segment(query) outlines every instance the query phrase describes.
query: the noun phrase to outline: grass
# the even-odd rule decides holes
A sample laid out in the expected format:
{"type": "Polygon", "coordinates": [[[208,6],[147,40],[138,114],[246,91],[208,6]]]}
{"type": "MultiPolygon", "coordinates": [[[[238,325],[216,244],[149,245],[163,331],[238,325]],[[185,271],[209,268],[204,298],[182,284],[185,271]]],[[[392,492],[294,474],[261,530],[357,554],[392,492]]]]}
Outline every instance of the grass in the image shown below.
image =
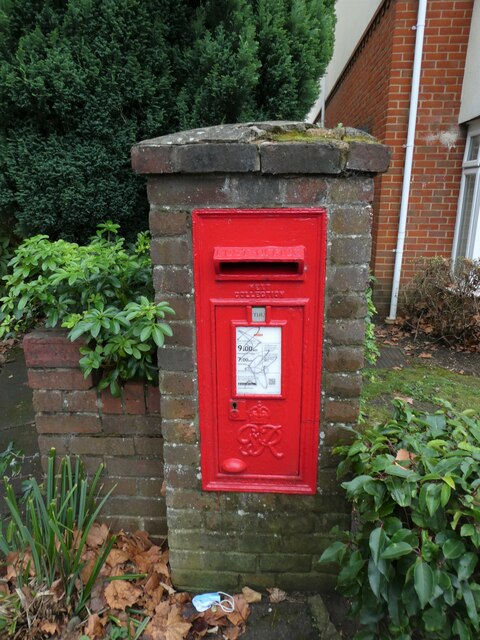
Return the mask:
{"type": "Polygon", "coordinates": [[[419,364],[401,369],[391,370],[367,369],[364,376],[364,386],[362,394],[362,411],[366,422],[372,424],[387,420],[392,414],[391,399],[400,396],[413,399],[413,406],[422,409],[429,410],[435,408],[434,398],[437,397],[448,400],[457,410],[473,409],[480,413],[480,381],[478,377],[458,374],[439,367],[419,364]]]}

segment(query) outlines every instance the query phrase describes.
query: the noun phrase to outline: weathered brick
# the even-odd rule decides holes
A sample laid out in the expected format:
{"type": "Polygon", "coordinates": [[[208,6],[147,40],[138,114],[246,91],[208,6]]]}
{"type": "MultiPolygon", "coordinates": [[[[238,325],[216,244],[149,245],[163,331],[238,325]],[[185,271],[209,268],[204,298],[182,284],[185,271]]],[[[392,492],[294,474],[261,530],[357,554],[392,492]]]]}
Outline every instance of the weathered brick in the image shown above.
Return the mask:
{"type": "Polygon", "coordinates": [[[148,514],[149,517],[164,517],[166,510],[163,498],[149,498],[136,496],[134,497],[117,497],[114,493],[102,508],[102,512],[106,515],[144,516],[148,514]]]}
{"type": "Polygon", "coordinates": [[[362,345],[365,337],[365,324],[364,320],[336,320],[327,323],[325,329],[325,338],[331,341],[332,345],[362,345]]]}
{"type": "Polygon", "coordinates": [[[70,447],[70,451],[75,454],[84,455],[89,454],[93,455],[97,454],[115,456],[113,455],[124,456],[130,456],[135,454],[135,450],[132,438],[116,437],[102,437],[79,437],[73,438],[70,447]]]}
{"type": "Polygon", "coordinates": [[[150,178],[147,185],[148,199],[150,203],[164,206],[183,207],[207,205],[207,206],[224,205],[229,204],[229,196],[226,187],[228,177],[220,175],[190,176],[169,175],[160,175],[150,178]]]}
{"type": "Polygon", "coordinates": [[[373,178],[350,177],[347,181],[343,178],[330,179],[328,183],[328,199],[333,203],[342,203],[371,202],[373,199],[373,178]]]}
{"type": "MultiPolygon", "coordinates": [[[[359,400],[334,400],[326,399],[324,405],[323,418],[331,422],[352,423],[358,421],[359,409],[359,400]]],[[[330,444],[327,439],[325,443],[330,444]]]]}
{"type": "Polygon", "coordinates": [[[108,478],[104,476],[101,481],[100,495],[104,495],[113,489],[113,495],[118,496],[136,496],[137,492],[136,479],[132,478],[124,478],[120,477],[116,478],[112,477],[108,478]]]}
{"type": "Polygon", "coordinates": [[[233,176],[227,176],[225,183],[225,194],[228,205],[241,206],[267,206],[283,205],[285,198],[285,184],[275,176],[264,176],[243,174],[243,175],[238,174],[233,176]]]}
{"type": "Polygon", "coordinates": [[[354,293],[350,294],[346,292],[345,293],[334,295],[329,298],[327,302],[327,317],[330,319],[344,319],[365,318],[367,311],[367,303],[365,295],[362,293],[354,293]]]}
{"type": "Polygon", "coordinates": [[[36,415],[36,425],[38,433],[97,433],[101,431],[101,424],[100,419],[97,415],[85,414],[58,414],[54,415],[36,415]]]}
{"type": "Polygon", "coordinates": [[[239,144],[231,143],[227,145],[220,143],[208,143],[202,144],[180,146],[176,148],[176,161],[175,168],[177,172],[182,173],[240,172],[258,171],[260,167],[260,162],[258,154],[257,147],[253,145],[239,144]]]}
{"type": "MultiPolygon", "coordinates": [[[[351,429],[345,428],[339,424],[335,425],[325,425],[325,433],[324,444],[327,446],[337,446],[345,444],[350,444],[354,440],[355,436],[351,429]]],[[[356,423],[356,419],[352,421],[356,423]]],[[[346,420],[343,422],[347,422],[346,420]]]]}
{"type": "Polygon", "coordinates": [[[327,181],[324,177],[301,176],[297,177],[292,176],[284,179],[282,185],[284,189],[285,199],[285,204],[294,205],[303,205],[308,206],[324,204],[327,192],[327,181]]]}
{"type": "Polygon", "coordinates": [[[26,334],[23,340],[23,346],[25,361],[28,367],[42,367],[46,368],[57,367],[71,367],[78,368],[78,363],[80,358],[79,347],[85,345],[83,340],[72,342],[68,339],[66,331],[50,330],[39,330],[26,334]]]}
{"type": "Polygon", "coordinates": [[[165,501],[163,494],[162,496],[163,482],[163,478],[136,478],[136,491],[140,496],[161,498],[165,501]]]}
{"type": "Polygon", "coordinates": [[[109,476],[117,476],[116,475],[128,477],[149,477],[153,478],[163,476],[163,462],[159,459],[124,458],[116,458],[114,457],[106,459],[106,465],[109,476]]]}
{"type": "Polygon", "coordinates": [[[363,368],[364,364],[364,356],[362,348],[338,347],[331,347],[326,350],[325,363],[327,371],[334,372],[354,372],[363,368]]]}
{"type": "Polygon", "coordinates": [[[144,435],[152,435],[161,433],[161,421],[158,415],[104,415],[102,418],[103,431],[107,434],[112,434],[129,435],[133,434],[144,435]]]}
{"type": "Polygon", "coordinates": [[[85,379],[80,370],[74,369],[34,369],[28,368],[28,380],[29,386],[33,389],[56,389],[60,390],[79,389],[90,389],[93,385],[91,374],[85,379]]]}
{"type": "Polygon", "coordinates": [[[185,444],[172,444],[166,441],[164,447],[164,455],[165,463],[171,465],[198,465],[199,461],[199,450],[197,446],[185,444]]]}
{"type": "Polygon", "coordinates": [[[388,146],[367,142],[360,142],[352,141],[349,143],[347,163],[346,166],[347,170],[355,170],[365,172],[383,172],[387,170],[389,165],[391,155],[391,151],[388,146]]]}
{"type": "Polygon", "coordinates": [[[242,535],[238,537],[235,544],[235,548],[239,551],[243,551],[253,553],[272,553],[280,551],[280,542],[281,536],[243,533],[242,535]]]}
{"type": "Polygon", "coordinates": [[[123,404],[122,397],[117,397],[112,395],[108,389],[106,389],[101,392],[101,406],[103,414],[123,414],[123,404]]]}
{"type": "Polygon", "coordinates": [[[195,357],[193,349],[185,347],[169,347],[165,346],[158,350],[158,365],[161,370],[174,371],[192,371],[194,367],[195,357]]]}
{"type": "Polygon", "coordinates": [[[158,436],[152,437],[139,437],[137,436],[133,438],[135,453],[139,455],[153,455],[157,456],[163,454],[163,438],[158,436]]]}
{"type": "Polygon", "coordinates": [[[63,392],[63,411],[74,412],[90,412],[95,413],[98,409],[98,400],[96,391],[95,389],[81,391],[77,390],[67,391],[69,390],[63,392]]]}
{"type": "Polygon", "coordinates": [[[160,392],[158,386],[154,386],[151,384],[146,384],[146,390],[147,412],[150,414],[160,414],[160,392]]]}
{"type": "Polygon", "coordinates": [[[165,145],[160,145],[150,146],[143,144],[137,144],[132,147],[131,156],[132,167],[135,172],[143,174],[156,173],[162,173],[172,171],[174,167],[174,149],[165,145]]]}
{"type": "MultiPolygon", "coordinates": [[[[194,529],[193,519],[192,522],[187,524],[187,528],[183,530],[179,527],[172,527],[169,538],[169,548],[183,550],[187,549],[197,550],[195,549],[210,550],[230,550],[234,544],[236,545],[237,539],[229,533],[222,534],[206,532],[194,529]]],[[[168,508],[169,518],[173,509],[168,508]]],[[[193,516],[197,515],[197,512],[192,512],[193,516]]],[[[173,510],[176,514],[180,510],[173,510]]],[[[183,513],[187,513],[186,509],[183,513]]]]}
{"type": "Polygon", "coordinates": [[[149,534],[153,541],[161,546],[164,542],[168,534],[168,525],[166,517],[159,517],[155,518],[145,517],[141,519],[141,526],[137,528],[143,529],[149,534]]]}
{"type": "Polygon", "coordinates": [[[152,236],[180,235],[185,234],[189,227],[190,215],[189,211],[178,210],[152,205],[150,209],[149,218],[149,228],[152,236]]]}
{"type": "Polygon", "coordinates": [[[371,227],[371,223],[372,211],[371,206],[361,206],[363,207],[354,206],[350,207],[332,208],[329,213],[329,228],[333,233],[346,235],[357,234],[369,234],[371,227]]]}
{"type": "Polygon", "coordinates": [[[194,390],[194,382],[190,374],[177,372],[164,371],[160,371],[159,380],[160,391],[162,395],[172,395],[189,396],[193,394],[194,390]]]}
{"type": "Polygon", "coordinates": [[[368,285],[369,271],[367,265],[357,266],[350,265],[346,266],[339,266],[328,268],[327,277],[327,287],[329,292],[334,294],[341,291],[345,291],[349,292],[356,291],[365,291],[368,285]]]}
{"type": "Polygon", "coordinates": [[[126,414],[146,414],[145,391],[145,387],[143,382],[128,381],[125,385],[122,392],[123,393],[124,409],[126,414]]]}
{"type": "Polygon", "coordinates": [[[360,374],[354,373],[330,373],[326,372],[323,377],[322,385],[325,392],[330,395],[350,398],[351,397],[359,397],[362,386],[362,378],[360,374]]]}
{"type": "Polygon", "coordinates": [[[171,465],[165,465],[164,474],[167,485],[176,489],[180,488],[201,490],[201,484],[197,467],[182,465],[171,465]]]}
{"type": "Polygon", "coordinates": [[[327,143],[320,144],[314,143],[265,143],[260,146],[261,168],[263,173],[280,174],[290,174],[294,173],[309,174],[313,173],[320,174],[339,174],[345,165],[343,144],[327,143]]]}
{"type": "Polygon", "coordinates": [[[198,439],[197,430],[194,424],[190,422],[181,420],[164,420],[162,422],[162,431],[165,441],[182,444],[195,444],[198,439]]]}
{"type": "Polygon", "coordinates": [[[174,562],[171,563],[172,575],[171,573],[172,581],[178,590],[189,589],[195,591],[211,591],[215,589],[230,592],[234,592],[241,587],[238,573],[228,573],[224,571],[191,570],[185,569],[181,566],[177,568],[174,562]]]}
{"type": "MultiPolygon", "coordinates": [[[[201,512],[194,511],[187,509],[170,509],[168,511],[168,518],[169,526],[172,532],[180,529],[195,528],[201,528],[202,524],[202,517],[201,512]]],[[[203,549],[207,548],[197,540],[197,544],[203,549]]],[[[219,548],[218,544],[214,544],[213,548],[218,550],[219,548]]],[[[187,547],[180,544],[177,547],[183,549],[187,547]]],[[[215,538],[214,543],[218,542],[217,538],[215,538]]],[[[168,544],[172,544],[171,539],[168,544]]]]}
{"type": "Polygon", "coordinates": [[[214,493],[201,492],[185,489],[175,489],[171,490],[167,490],[166,500],[167,506],[177,509],[191,508],[193,510],[206,510],[215,513],[219,507],[218,495],[214,493]]]}
{"type": "Polygon", "coordinates": [[[186,265],[180,267],[173,265],[156,265],[153,271],[153,283],[156,291],[160,292],[162,296],[166,293],[172,293],[181,294],[192,293],[193,289],[193,279],[191,269],[186,265]]]}
{"type": "Polygon", "coordinates": [[[170,338],[169,343],[171,345],[184,347],[188,347],[192,348],[194,339],[194,328],[192,322],[188,320],[189,321],[170,321],[169,323],[171,328],[173,332],[173,336],[170,338]]]}
{"type": "Polygon", "coordinates": [[[163,396],[161,410],[162,408],[162,417],[165,419],[194,419],[197,413],[197,404],[194,400],[190,398],[170,396],[163,396]]]}
{"type": "Polygon", "coordinates": [[[51,448],[55,448],[57,454],[62,455],[69,453],[70,435],[61,436],[55,435],[56,436],[46,435],[38,435],[38,442],[40,453],[47,456],[51,448]]]}
{"type": "Polygon", "coordinates": [[[273,554],[263,555],[259,557],[259,568],[261,571],[280,572],[296,571],[297,572],[310,572],[312,561],[311,555],[301,554],[290,554],[282,553],[280,554],[273,554]]]}
{"type": "MultiPolygon", "coordinates": [[[[188,295],[184,296],[176,295],[165,295],[162,293],[157,292],[155,298],[156,302],[166,301],[171,306],[175,313],[174,320],[192,320],[194,316],[194,310],[193,297],[188,295]]],[[[166,344],[168,347],[169,341],[168,336],[166,339],[166,344]]]]}
{"type": "Polygon", "coordinates": [[[364,264],[369,262],[371,254],[371,241],[367,236],[341,237],[337,237],[332,238],[330,257],[332,264],[342,265],[349,264],[364,264]]]}
{"type": "Polygon", "coordinates": [[[208,551],[208,553],[203,551],[190,551],[170,550],[170,561],[173,566],[178,565],[185,569],[200,570],[204,569],[217,570],[223,574],[224,571],[254,572],[256,568],[256,558],[253,554],[229,552],[223,552],[208,551]]]}
{"type": "Polygon", "coordinates": [[[158,238],[160,237],[153,238],[151,244],[151,250],[152,262],[155,264],[168,264],[185,265],[189,263],[190,259],[190,247],[188,241],[182,237],[172,236],[173,237],[158,238]]]}
{"type": "Polygon", "coordinates": [[[323,551],[332,541],[332,537],[327,534],[319,534],[315,533],[306,535],[298,534],[281,536],[280,540],[278,542],[276,551],[285,551],[288,553],[294,553],[300,551],[303,553],[308,553],[313,555],[312,561],[315,562],[315,557],[319,557],[323,551]]]}
{"type": "Polygon", "coordinates": [[[33,406],[36,413],[43,412],[56,412],[62,410],[62,395],[60,391],[56,390],[46,390],[34,389],[33,394],[33,406]]]}

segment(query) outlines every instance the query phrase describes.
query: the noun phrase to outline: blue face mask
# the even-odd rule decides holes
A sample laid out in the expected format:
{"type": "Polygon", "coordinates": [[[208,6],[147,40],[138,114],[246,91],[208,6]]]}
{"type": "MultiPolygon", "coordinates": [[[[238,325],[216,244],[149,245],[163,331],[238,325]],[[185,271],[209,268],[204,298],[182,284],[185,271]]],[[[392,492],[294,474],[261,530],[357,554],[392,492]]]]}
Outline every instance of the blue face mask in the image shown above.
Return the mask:
{"type": "Polygon", "coordinates": [[[219,606],[224,611],[228,613],[233,612],[235,607],[233,597],[223,592],[215,592],[211,593],[199,594],[193,597],[192,602],[193,605],[198,612],[203,612],[214,606],[219,606]]]}

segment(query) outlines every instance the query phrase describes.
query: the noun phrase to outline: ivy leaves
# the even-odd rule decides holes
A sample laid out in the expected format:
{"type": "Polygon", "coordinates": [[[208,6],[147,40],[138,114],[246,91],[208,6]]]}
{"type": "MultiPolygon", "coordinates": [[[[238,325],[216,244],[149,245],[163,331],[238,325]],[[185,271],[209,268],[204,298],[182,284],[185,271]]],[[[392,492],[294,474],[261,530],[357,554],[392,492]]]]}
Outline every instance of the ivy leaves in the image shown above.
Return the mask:
{"type": "Polygon", "coordinates": [[[397,399],[395,419],[362,433],[351,446],[337,449],[344,457],[339,467],[340,474],[349,473],[354,477],[342,484],[353,505],[357,525],[354,532],[334,532],[338,539],[322,554],[321,561],[340,564],[338,585],[343,594],[352,599],[352,613],[359,618],[363,629],[357,634],[357,640],[405,640],[413,638],[474,640],[480,634],[480,573],[478,565],[480,542],[480,419],[469,411],[455,413],[448,402],[440,401],[442,408],[434,414],[420,413],[397,399]]]}

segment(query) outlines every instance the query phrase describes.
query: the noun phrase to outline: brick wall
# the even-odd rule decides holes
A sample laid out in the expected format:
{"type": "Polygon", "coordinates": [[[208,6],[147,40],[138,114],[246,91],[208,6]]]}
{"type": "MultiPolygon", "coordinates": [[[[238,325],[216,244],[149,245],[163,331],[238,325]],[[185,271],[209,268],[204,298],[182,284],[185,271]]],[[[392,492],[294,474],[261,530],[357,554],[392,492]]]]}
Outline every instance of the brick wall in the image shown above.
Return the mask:
{"type": "Polygon", "coordinates": [[[132,382],[125,385],[121,398],[113,397],[107,389],[100,393],[94,388],[91,375],[85,379],[79,368],[79,342],[71,343],[64,332],[52,331],[36,331],[24,337],[24,350],[29,384],[33,391],[33,399],[40,452],[44,463],[52,446],[59,454],[80,454],[87,471],[92,474],[102,462],[106,468],[103,478],[103,492],[116,488],[103,510],[103,520],[116,529],[123,528],[129,530],[145,529],[155,536],[166,536],[165,499],[162,495],[163,469],[163,439],[160,427],[159,392],[155,386],[132,382]]]}
{"type": "Polygon", "coordinates": [[[347,427],[355,425],[358,417],[366,305],[364,293],[367,283],[370,252],[370,203],[373,197],[373,176],[388,166],[388,150],[362,137],[356,142],[356,132],[323,132],[323,137],[304,143],[305,124],[261,123],[257,125],[226,126],[181,133],[141,143],[133,148],[132,161],[135,171],[149,175],[148,187],[155,285],[159,299],[167,299],[176,311],[173,341],[159,351],[162,429],[165,442],[164,451],[170,555],[173,579],[178,588],[203,589],[236,589],[243,585],[262,586],[278,585],[288,589],[315,589],[332,587],[335,578],[317,561],[328,540],[332,525],[349,526],[349,512],[336,478],[337,462],[331,448],[352,437],[347,427]],[[191,211],[196,208],[320,207],[326,208],[328,216],[327,272],[322,375],[322,409],[316,496],[202,491],[197,403],[196,344],[192,258],[191,211]],[[268,136],[287,130],[299,133],[300,141],[274,143],[268,136]]]}
{"type": "MultiPolygon", "coordinates": [[[[414,156],[402,277],[403,283],[412,276],[419,258],[451,254],[466,132],[457,125],[473,1],[430,0],[427,7],[424,47],[414,156]]],[[[388,311],[397,234],[408,118],[415,34],[418,0],[386,0],[336,85],[327,102],[326,121],[330,127],[340,121],[351,126],[365,128],[393,150],[389,173],[376,177],[374,207],[372,269],[376,277],[375,300],[381,312],[388,311]]]]}

